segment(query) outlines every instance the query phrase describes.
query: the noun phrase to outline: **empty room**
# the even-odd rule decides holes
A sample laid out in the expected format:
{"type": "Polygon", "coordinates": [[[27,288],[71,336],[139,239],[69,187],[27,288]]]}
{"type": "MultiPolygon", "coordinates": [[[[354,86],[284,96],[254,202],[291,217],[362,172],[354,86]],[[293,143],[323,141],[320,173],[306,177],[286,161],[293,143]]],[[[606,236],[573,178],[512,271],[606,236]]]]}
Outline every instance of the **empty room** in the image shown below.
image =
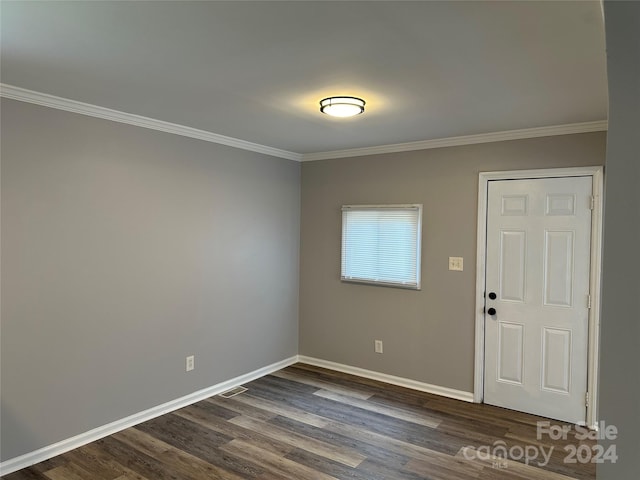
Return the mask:
{"type": "Polygon", "coordinates": [[[278,480],[504,480],[636,480],[640,466],[640,313],[640,188],[640,1],[25,1],[1,0],[0,5],[0,400],[0,477],[4,480],[278,480]]]}

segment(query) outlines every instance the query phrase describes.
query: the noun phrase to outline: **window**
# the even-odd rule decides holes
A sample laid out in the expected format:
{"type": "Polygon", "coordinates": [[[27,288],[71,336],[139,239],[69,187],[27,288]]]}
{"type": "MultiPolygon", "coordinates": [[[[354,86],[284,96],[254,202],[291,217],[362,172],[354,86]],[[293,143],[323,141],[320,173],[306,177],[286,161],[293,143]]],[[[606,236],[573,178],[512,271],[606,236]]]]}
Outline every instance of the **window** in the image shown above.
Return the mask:
{"type": "Polygon", "coordinates": [[[342,207],[342,255],[341,280],[346,281],[376,284],[415,289],[420,289],[420,254],[422,205],[349,205],[342,207]]]}

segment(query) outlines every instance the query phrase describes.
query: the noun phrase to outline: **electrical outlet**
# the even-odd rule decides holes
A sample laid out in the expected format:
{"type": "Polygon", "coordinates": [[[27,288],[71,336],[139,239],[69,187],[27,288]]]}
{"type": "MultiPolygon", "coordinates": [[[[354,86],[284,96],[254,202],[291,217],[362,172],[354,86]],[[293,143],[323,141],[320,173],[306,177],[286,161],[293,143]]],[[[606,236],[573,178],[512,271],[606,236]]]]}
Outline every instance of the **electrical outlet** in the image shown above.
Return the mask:
{"type": "Polygon", "coordinates": [[[380,340],[375,340],[374,343],[374,348],[376,353],[382,354],[383,352],[383,342],[380,340]]]}
{"type": "Polygon", "coordinates": [[[192,355],[186,357],[186,371],[189,371],[194,370],[195,366],[194,361],[194,355],[192,355]]]}

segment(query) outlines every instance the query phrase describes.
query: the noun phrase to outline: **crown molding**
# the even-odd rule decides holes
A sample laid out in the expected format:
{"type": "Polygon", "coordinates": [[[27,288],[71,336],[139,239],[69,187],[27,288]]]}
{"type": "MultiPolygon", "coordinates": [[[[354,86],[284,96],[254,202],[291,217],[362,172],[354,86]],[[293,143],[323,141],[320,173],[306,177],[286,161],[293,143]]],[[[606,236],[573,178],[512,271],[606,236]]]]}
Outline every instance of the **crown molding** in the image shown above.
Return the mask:
{"type": "Polygon", "coordinates": [[[11,99],[108,120],[197,139],[259,153],[291,160],[301,161],[302,155],[297,153],[250,142],[194,128],[115,110],[43,93],[5,84],[0,84],[0,96],[11,99]]]}
{"type": "Polygon", "coordinates": [[[302,154],[250,142],[194,128],[115,110],[0,83],[0,96],[20,101],[99,118],[179,135],[295,161],[311,161],[362,156],[476,144],[550,136],[606,131],[608,127],[607,120],[523,129],[444,138],[396,144],[302,154]]]}
{"type": "Polygon", "coordinates": [[[447,147],[486,143],[542,137],[603,131],[608,130],[608,124],[606,120],[597,121],[514,130],[444,138],[404,143],[332,151],[302,154],[302,162],[351,157],[411,151],[447,147]]]}

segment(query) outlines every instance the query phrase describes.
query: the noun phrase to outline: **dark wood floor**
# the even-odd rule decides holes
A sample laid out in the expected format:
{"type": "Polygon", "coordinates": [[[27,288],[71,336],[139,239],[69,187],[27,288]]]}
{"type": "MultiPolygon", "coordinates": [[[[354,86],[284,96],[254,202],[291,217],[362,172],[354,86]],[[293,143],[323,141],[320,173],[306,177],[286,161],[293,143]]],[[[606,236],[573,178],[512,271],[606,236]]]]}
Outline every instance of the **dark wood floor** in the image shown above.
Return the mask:
{"type": "Polygon", "coordinates": [[[228,399],[217,396],[146,422],[26,469],[4,476],[3,480],[76,480],[279,479],[311,480],[334,479],[374,480],[461,479],[595,479],[594,464],[565,463],[565,445],[593,447],[592,441],[577,441],[572,434],[567,441],[555,441],[546,436],[536,439],[536,422],[542,418],[490,406],[466,403],[301,364],[297,364],[247,384],[248,391],[228,399]],[[523,450],[551,452],[549,465],[538,467],[543,455],[526,465],[524,460],[488,458],[486,446],[494,453],[495,445],[502,445],[517,458],[523,450]]]}

